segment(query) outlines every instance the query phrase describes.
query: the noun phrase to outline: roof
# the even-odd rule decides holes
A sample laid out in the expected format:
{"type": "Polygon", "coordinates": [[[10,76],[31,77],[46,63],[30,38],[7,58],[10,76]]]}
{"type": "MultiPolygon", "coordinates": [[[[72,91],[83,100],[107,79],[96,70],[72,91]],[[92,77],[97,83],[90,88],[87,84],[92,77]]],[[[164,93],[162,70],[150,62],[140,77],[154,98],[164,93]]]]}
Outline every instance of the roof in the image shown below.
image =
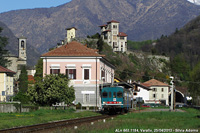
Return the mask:
{"type": "Polygon", "coordinates": [[[100,25],[99,27],[106,27],[107,25],[105,23],[104,25],[100,25]]]}
{"type": "Polygon", "coordinates": [[[70,27],[72,28],[66,28],[66,30],[70,30],[74,28],[76,30],[78,29],[74,27],[70,27]]]}
{"type": "Polygon", "coordinates": [[[35,83],[34,77],[32,75],[28,75],[28,81],[34,83],[35,83]]]}
{"type": "Polygon", "coordinates": [[[0,73],[11,73],[15,74],[15,72],[1,66],[0,67],[0,73]]]}
{"type": "Polygon", "coordinates": [[[102,31],[105,32],[111,32],[111,30],[104,30],[106,31],[102,31]]]}
{"type": "Polygon", "coordinates": [[[124,37],[128,36],[128,35],[122,32],[119,32],[118,36],[124,37]]]}
{"type": "Polygon", "coordinates": [[[115,20],[112,20],[108,22],[106,23],[119,23],[119,22],[115,20]]]}
{"type": "Polygon", "coordinates": [[[46,53],[41,56],[44,57],[56,57],[54,56],[59,57],[101,57],[105,56],[103,55],[98,54],[96,49],[92,49],[87,47],[80,43],[75,41],[73,41],[60,47],[46,53]]]}
{"type": "Polygon", "coordinates": [[[147,81],[141,84],[144,86],[150,87],[153,86],[169,86],[169,85],[155,79],[150,79],[152,80],[147,81]]]}
{"type": "Polygon", "coordinates": [[[138,83],[134,82],[131,84],[136,86],[137,89],[138,86],[149,91],[150,90],[152,90],[147,86],[142,85],[144,84],[140,84],[138,83]]]}

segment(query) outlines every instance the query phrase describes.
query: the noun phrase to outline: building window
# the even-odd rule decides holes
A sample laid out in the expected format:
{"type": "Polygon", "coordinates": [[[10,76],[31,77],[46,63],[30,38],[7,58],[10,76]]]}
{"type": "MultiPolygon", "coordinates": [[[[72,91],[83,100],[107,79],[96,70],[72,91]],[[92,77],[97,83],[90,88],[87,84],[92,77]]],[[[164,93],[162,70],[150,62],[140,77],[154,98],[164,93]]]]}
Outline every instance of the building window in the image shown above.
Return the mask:
{"type": "Polygon", "coordinates": [[[10,86],[10,93],[12,93],[12,86],[10,86]]]}
{"type": "Polygon", "coordinates": [[[161,91],[164,92],[164,88],[162,88],[161,91]]]}
{"type": "Polygon", "coordinates": [[[163,95],[162,93],[161,98],[164,98],[164,94],[163,95]]]}
{"type": "Polygon", "coordinates": [[[25,49],[24,48],[24,41],[22,39],[21,44],[21,48],[25,49]]]}
{"type": "Polygon", "coordinates": [[[105,81],[105,71],[103,70],[101,70],[101,78],[104,83],[105,81]]]}
{"type": "Polygon", "coordinates": [[[117,43],[118,42],[113,42],[113,48],[118,48],[117,43]]]}
{"type": "Polygon", "coordinates": [[[153,98],[156,98],[156,94],[153,94],[153,98]]]}
{"type": "Polygon", "coordinates": [[[113,25],[113,28],[116,29],[117,29],[117,25],[113,25]]]}
{"type": "Polygon", "coordinates": [[[84,69],[84,80],[89,80],[89,76],[90,72],[89,74],[89,69],[84,69]]]}
{"type": "Polygon", "coordinates": [[[52,74],[56,75],[60,74],[60,69],[50,69],[50,74],[52,74]]]}
{"type": "Polygon", "coordinates": [[[84,103],[89,103],[90,102],[90,98],[89,94],[84,94],[84,103]]]}
{"type": "Polygon", "coordinates": [[[117,35],[113,35],[113,40],[117,40],[117,35]]]}
{"type": "Polygon", "coordinates": [[[68,77],[68,79],[76,79],[76,69],[66,69],[66,74],[68,77]]]}
{"type": "Polygon", "coordinates": [[[120,40],[124,40],[124,37],[122,36],[120,36],[120,40]]]}
{"type": "Polygon", "coordinates": [[[157,91],[157,89],[155,88],[153,88],[153,91],[157,91]]]}
{"type": "Polygon", "coordinates": [[[104,35],[104,39],[108,39],[108,36],[106,32],[104,35]]]}

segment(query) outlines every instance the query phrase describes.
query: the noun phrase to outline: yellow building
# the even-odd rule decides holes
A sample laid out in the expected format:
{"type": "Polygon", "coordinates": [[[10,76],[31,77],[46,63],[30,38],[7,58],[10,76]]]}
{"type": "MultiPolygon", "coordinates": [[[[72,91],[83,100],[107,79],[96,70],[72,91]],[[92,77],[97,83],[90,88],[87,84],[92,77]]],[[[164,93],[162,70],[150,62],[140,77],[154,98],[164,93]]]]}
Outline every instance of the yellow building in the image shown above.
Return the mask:
{"type": "Polygon", "coordinates": [[[14,94],[13,89],[14,91],[13,87],[14,89],[14,74],[16,73],[8,69],[1,66],[0,67],[0,102],[5,102],[9,100],[11,96],[15,95],[14,94]]]}
{"type": "Polygon", "coordinates": [[[78,30],[74,27],[66,29],[67,31],[67,43],[71,42],[73,38],[74,39],[76,36],[76,30],[78,30]]]}

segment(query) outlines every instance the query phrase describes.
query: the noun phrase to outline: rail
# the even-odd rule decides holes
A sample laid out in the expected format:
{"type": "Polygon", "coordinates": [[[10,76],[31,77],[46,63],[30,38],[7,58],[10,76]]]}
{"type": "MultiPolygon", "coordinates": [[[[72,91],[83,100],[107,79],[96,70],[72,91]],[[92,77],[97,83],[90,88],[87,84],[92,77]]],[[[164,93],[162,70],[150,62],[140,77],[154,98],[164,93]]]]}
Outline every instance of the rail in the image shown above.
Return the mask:
{"type": "Polygon", "coordinates": [[[19,127],[7,129],[4,129],[0,130],[1,133],[16,133],[21,132],[25,133],[30,132],[37,132],[50,129],[61,127],[66,127],[70,126],[77,125],[81,124],[95,121],[103,119],[107,119],[112,117],[114,116],[104,115],[101,115],[97,116],[87,117],[74,119],[66,120],[59,121],[46,123],[42,124],[33,125],[29,126],[19,127]]]}

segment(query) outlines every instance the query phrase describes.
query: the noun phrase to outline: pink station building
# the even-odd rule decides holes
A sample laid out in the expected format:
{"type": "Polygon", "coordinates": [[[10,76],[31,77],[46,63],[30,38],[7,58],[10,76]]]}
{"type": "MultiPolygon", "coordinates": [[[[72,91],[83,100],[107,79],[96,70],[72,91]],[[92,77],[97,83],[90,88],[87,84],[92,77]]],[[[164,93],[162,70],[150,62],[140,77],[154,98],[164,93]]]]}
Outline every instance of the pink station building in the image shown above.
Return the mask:
{"type": "Polygon", "coordinates": [[[60,47],[46,53],[41,56],[43,60],[43,76],[50,74],[56,74],[60,73],[68,75],[68,78],[70,78],[70,85],[74,86],[75,92],[75,102],[76,104],[80,102],[83,106],[96,106],[101,107],[100,89],[104,83],[112,83],[114,80],[114,65],[113,65],[104,58],[104,55],[100,55],[97,51],[96,49],[92,49],[78,42],[74,41],[71,42],[66,44],[60,47]]]}

